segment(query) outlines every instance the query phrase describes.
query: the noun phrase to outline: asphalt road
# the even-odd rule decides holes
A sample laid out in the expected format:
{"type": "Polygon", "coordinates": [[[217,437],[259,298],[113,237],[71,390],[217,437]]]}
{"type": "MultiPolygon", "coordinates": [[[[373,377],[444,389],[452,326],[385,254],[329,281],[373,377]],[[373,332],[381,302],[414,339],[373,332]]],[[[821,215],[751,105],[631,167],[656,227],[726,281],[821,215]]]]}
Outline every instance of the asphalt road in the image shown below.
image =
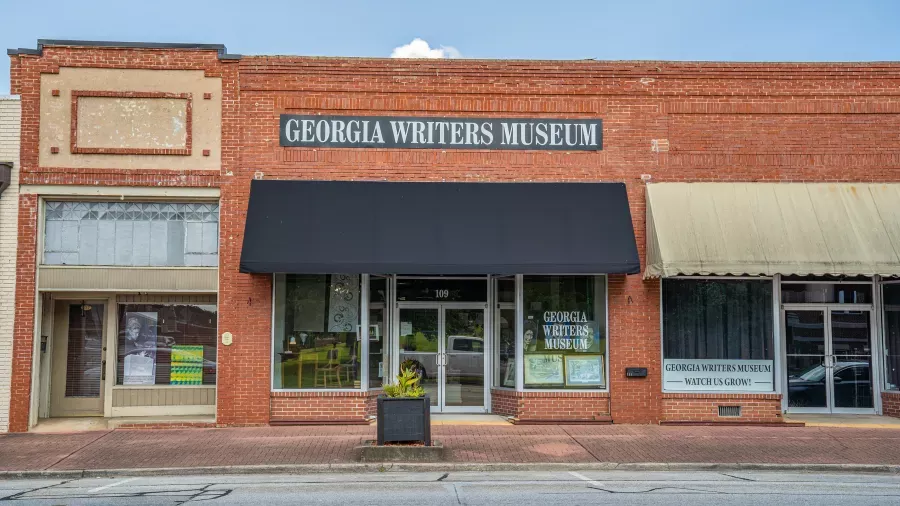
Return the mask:
{"type": "Polygon", "coordinates": [[[70,480],[0,480],[0,504],[93,505],[122,504],[136,505],[147,504],[161,505],[190,503],[219,504],[262,504],[269,506],[284,504],[397,505],[465,505],[474,504],[503,505],[562,504],[568,506],[595,504],[632,505],[776,505],[900,505],[900,476],[872,474],[813,474],[778,472],[645,472],[623,471],[531,472],[500,472],[405,473],[393,472],[363,474],[256,475],[168,477],[97,478],[70,480]]]}

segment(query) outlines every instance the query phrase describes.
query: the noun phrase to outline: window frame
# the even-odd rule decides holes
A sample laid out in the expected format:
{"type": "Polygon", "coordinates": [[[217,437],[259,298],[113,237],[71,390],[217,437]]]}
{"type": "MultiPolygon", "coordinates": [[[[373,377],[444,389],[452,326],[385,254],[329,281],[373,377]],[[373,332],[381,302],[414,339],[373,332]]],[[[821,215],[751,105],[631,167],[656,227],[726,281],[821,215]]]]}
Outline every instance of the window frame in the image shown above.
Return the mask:
{"type": "MultiPolygon", "coordinates": [[[[879,285],[875,291],[877,293],[877,304],[875,306],[874,323],[878,328],[877,338],[880,342],[873,346],[873,351],[882,355],[876,360],[883,372],[879,382],[873,378],[873,384],[880,383],[880,392],[874,392],[876,403],[879,406],[878,412],[881,413],[880,401],[880,392],[900,392],[900,382],[893,388],[889,387],[888,364],[889,350],[887,341],[886,306],[884,302],[884,286],[897,285],[900,286],[900,278],[879,279],[877,285],[879,285]]],[[[873,357],[873,370],[876,359],[873,357]]]]}
{"type": "MultiPolygon", "coordinates": [[[[492,332],[490,344],[493,348],[489,354],[486,349],[485,357],[490,355],[491,365],[491,389],[498,389],[512,392],[517,391],[515,380],[512,386],[503,386],[502,381],[502,374],[498,377],[496,368],[500,361],[500,336],[501,310],[512,310],[516,321],[520,318],[517,309],[518,282],[516,275],[492,275],[490,280],[491,300],[488,304],[494,306],[489,309],[493,311],[492,322],[492,332]],[[513,280],[513,302],[500,302],[499,297],[499,280],[513,280]]],[[[513,338],[513,364],[518,378],[518,370],[516,356],[516,352],[519,346],[518,331],[519,324],[517,323],[513,338]]]]}
{"type": "MultiPolygon", "coordinates": [[[[38,207],[37,251],[36,255],[37,267],[42,268],[120,269],[126,268],[137,269],[219,269],[221,265],[222,211],[222,201],[218,191],[213,194],[200,191],[192,193],[192,188],[170,193],[156,192],[157,188],[143,189],[148,191],[130,192],[121,187],[105,187],[89,195],[73,194],[55,191],[51,193],[39,194],[38,207]],[[215,266],[183,266],[155,265],[139,266],[90,264],[49,264],[45,262],[46,248],[47,220],[46,208],[48,202],[81,203],[105,203],[118,201],[131,203],[186,204],[215,204],[219,206],[216,262],[215,266]]],[[[177,188],[165,188],[163,190],[183,190],[177,188]]]]}
{"type": "Polygon", "coordinates": [[[610,393],[610,342],[611,336],[609,322],[609,274],[587,274],[583,273],[575,274],[516,274],[516,315],[517,319],[516,338],[516,392],[564,393],[610,393]],[[605,333],[604,370],[604,388],[576,388],[572,389],[560,388],[530,388],[525,386],[524,380],[524,281],[525,276],[592,277],[596,285],[596,278],[604,278],[605,333]]]}
{"type": "MultiPolygon", "coordinates": [[[[289,274],[303,274],[301,273],[272,273],[272,296],[271,327],[269,342],[270,352],[269,370],[270,374],[270,392],[305,393],[363,393],[373,390],[381,389],[370,389],[368,384],[369,348],[368,316],[369,292],[369,274],[360,274],[360,301],[359,322],[357,326],[357,337],[360,343],[360,388],[275,388],[275,339],[277,303],[276,294],[276,287],[279,275],[286,282],[285,276],[289,274]]],[[[343,274],[345,273],[328,273],[325,275],[343,274]]]]}
{"type": "Polygon", "coordinates": [[[778,276],[688,276],[683,275],[660,278],[659,286],[660,372],[659,380],[662,394],[723,395],[761,395],[782,394],[782,381],[781,358],[783,354],[780,323],[781,319],[780,287],[781,283],[778,276]],[[739,390],[683,390],[666,388],[664,367],[665,361],[664,310],[663,305],[664,300],[663,283],[667,279],[673,280],[720,281],[768,281],[772,283],[772,293],[771,308],[773,320],[773,333],[772,337],[773,355],[773,385],[772,390],[767,392],[739,390]]]}
{"type": "Polygon", "coordinates": [[[107,376],[112,375],[112,379],[109,383],[112,389],[177,389],[218,388],[220,356],[219,341],[220,341],[219,326],[220,309],[218,293],[155,293],[151,295],[151,302],[119,302],[117,295],[126,295],[119,292],[110,298],[114,314],[112,317],[115,333],[112,337],[112,343],[106,346],[113,351],[108,357],[112,357],[112,370],[107,372],[107,376]],[[151,385],[127,385],[118,383],[119,349],[119,341],[118,337],[121,321],[119,315],[120,306],[133,304],[138,305],[159,305],[163,306],[184,305],[216,305],[216,332],[214,342],[216,349],[216,380],[214,384],[188,385],[157,384],[151,385]],[[216,297],[216,303],[194,303],[172,302],[165,301],[166,297],[183,295],[212,295],[216,297]],[[152,300],[157,295],[160,300],[152,300]]]}

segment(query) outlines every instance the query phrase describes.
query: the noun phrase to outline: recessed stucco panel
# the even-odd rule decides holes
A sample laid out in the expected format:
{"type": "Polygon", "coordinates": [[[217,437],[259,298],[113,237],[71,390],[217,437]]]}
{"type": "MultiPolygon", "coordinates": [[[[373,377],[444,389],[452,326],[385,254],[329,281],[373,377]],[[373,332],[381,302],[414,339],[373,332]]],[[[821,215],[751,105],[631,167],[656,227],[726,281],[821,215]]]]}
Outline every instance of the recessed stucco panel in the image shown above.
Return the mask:
{"type": "Polygon", "coordinates": [[[168,98],[145,98],[95,97],[85,96],[77,98],[77,146],[84,148],[166,149],[187,149],[188,112],[188,99],[168,98]]]}
{"type": "MultiPolygon", "coordinates": [[[[40,165],[44,167],[165,169],[205,169],[218,170],[221,165],[221,142],[222,86],[220,77],[205,77],[202,70],[106,69],[61,67],[58,74],[41,74],[40,123],[40,165]],[[71,152],[72,91],[191,94],[191,148],[191,155],[128,154],[80,154],[71,152]],[[58,147],[58,154],[50,153],[53,147],[58,147]],[[59,96],[53,96],[53,90],[59,90],[59,96]],[[209,150],[209,156],[203,156],[203,150],[209,150]],[[211,99],[204,99],[204,94],[210,94],[211,99]]],[[[118,141],[125,147],[145,148],[149,131],[158,136],[162,123],[153,118],[142,123],[143,132],[132,138],[118,141]]],[[[134,98],[102,97],[106,101],[102,109],[121,112],[128,104],[135,105],[134,98]]],[[[105,125],[93,134],[93,143],[106,142],[115,126],[105,125]]],[[[148,99],[142,104],[152,111],[162,111],[177,104],[177,99],[164,105],[149,105],[149,101],[170,99],[148,99]]],[[[171,136],[162,136],[164,142],[177,142],[174,130],[171,136]]],[[[91,147],[83,144],[79,128],[77,144],[81,147],[91,147]]],[[[96,103],[89,106],[96,114],[100,114],[96,103]]],[[[184,149],[184,144],[172,148],[158,147],[162,149],[184,149]]],[[[79,97],[79,102],[86,100],[100,97],[79,97]]],[[[142,121],[135,114],[134,121],[142,121]]]]}

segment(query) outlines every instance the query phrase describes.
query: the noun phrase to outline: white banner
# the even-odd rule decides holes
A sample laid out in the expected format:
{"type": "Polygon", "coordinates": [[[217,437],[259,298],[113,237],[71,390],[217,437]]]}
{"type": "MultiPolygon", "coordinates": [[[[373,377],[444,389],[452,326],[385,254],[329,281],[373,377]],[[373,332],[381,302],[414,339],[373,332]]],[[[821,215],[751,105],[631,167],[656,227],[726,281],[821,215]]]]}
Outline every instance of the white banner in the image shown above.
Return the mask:
{"type": "Polygon", "coordinates": [[[664,359],[663,377],[665,390],[672,391],[774,392],[773,376],[774,364],[773,360],[700,360],[664,359]]]}

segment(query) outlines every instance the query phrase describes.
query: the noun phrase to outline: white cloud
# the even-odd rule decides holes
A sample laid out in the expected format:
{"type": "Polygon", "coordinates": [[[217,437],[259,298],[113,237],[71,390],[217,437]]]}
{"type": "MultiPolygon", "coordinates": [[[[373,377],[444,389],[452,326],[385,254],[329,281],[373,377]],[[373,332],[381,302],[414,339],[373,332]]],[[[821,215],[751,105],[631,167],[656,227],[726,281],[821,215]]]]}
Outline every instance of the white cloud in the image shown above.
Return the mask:
{"type": "Polygon", "coordinates": [[[415,38],[408,44],[394,48],[390,56],[392,58],[432,58],[436,59],[447,58],[460,58],[462,55],[457,49],[451,46],[443,46],[431,48],[428,42],[420,38],[415,38]]]}

